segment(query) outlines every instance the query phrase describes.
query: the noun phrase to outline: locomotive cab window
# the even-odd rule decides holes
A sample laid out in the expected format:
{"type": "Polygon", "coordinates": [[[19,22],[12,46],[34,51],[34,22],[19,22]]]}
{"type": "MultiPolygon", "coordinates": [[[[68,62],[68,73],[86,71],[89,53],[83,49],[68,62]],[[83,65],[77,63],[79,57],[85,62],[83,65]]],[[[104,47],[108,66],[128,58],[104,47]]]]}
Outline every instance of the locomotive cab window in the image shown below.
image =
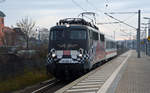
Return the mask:
{"type": "Polygon", "coordinates": [[[81,40],[85,40],[86,38],[86,31],[82,30],[79,31],[73,30],[71,31],[70,32],[70,39],[71,39],[75,40],[73,39],[78,40],[78,39],[81,40]]]}
{"type": "Polygon", "coordinates": [[[65,33],[62,29],[62,31],[58,30],[52,30],[50,34],[50,39],[53,40],[61,40],[65,38],[65,33]]]}

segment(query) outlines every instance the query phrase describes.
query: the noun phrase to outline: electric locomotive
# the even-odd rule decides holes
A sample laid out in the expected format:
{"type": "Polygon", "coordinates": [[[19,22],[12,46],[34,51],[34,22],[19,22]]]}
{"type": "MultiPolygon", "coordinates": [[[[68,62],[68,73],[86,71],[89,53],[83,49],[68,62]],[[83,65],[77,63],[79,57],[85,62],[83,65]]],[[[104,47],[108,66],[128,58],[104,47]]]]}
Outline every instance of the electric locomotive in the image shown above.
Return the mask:
{"type": "Polygon", "coordinates": [[[58,24],[50,29],[49,42],[49,50],[47,62],[47,71],[53,74],[56,78],[60,78],[65,77],[68,75],[73,76],[71,75],[75,75],[75,73],[81,73],[89,71],[93,66],[95,64],[100,61],[105,60],[107,52],[106,54],[105,49],[105,38],[104,34],[100,32],[96,26],[88,22],[81,18],[68,18],[61,20],[57,23],[58,24]]]}

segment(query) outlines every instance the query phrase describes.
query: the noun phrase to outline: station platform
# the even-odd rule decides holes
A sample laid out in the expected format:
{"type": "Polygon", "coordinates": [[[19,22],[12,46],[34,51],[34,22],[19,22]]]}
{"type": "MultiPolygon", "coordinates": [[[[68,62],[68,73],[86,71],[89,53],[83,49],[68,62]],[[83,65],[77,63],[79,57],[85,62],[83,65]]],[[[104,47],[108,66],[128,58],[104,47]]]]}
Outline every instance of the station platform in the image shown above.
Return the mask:
{"type": "Polygon", "coordinates": [[[115,88],[115,93],[150,93],[150,56],[146,56],[145,54],[141,52],[141,58],[137,58],[137,54],[136,51],[132,50],[131,51],[131,55],[127,61],[127,65],[124,72],[123,73],[120,80],[117,85],[116,90],[115,88]]]}
{"type": "Polygon", "coordinates": [[[54,93],[150,93],[150,56],[146,56],[145,54],[141,52],[141,58],[137,58],[137,52],[134,50],[129,50],[129,51],[108,62],[102,66],[101,66],[95,70],[85,75],[71,83],[59,90],[54,93]]]}

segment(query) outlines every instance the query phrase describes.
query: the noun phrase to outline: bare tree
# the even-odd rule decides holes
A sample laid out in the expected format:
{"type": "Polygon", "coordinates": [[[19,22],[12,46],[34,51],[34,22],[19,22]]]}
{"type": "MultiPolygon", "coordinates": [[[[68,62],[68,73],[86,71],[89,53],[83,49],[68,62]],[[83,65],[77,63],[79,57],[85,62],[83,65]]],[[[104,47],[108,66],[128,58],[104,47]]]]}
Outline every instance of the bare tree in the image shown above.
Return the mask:
{"type": "Polygon", "coordinates": [[[32,35],[33,30],[35,26],[35,22],[30,19],[27,17],[24,18],[18,22],[16,24],[17,27],[21,28],[21,31],[25,34],[24,38],[26,42],[26,47],[28,50],[29,46],[29,39],[32,35]]]}

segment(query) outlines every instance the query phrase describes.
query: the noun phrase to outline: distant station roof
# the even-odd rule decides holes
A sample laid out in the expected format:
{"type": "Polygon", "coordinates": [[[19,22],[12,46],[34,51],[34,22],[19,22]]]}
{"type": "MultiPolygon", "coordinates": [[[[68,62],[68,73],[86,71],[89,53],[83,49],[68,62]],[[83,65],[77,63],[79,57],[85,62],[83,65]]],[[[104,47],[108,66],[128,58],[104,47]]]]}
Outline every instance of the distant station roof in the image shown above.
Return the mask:
{"type": "Polygon", "coordinates": [[[0,17],[5,17],[6,16],[1,10],[0,13],[0,17]]]}

